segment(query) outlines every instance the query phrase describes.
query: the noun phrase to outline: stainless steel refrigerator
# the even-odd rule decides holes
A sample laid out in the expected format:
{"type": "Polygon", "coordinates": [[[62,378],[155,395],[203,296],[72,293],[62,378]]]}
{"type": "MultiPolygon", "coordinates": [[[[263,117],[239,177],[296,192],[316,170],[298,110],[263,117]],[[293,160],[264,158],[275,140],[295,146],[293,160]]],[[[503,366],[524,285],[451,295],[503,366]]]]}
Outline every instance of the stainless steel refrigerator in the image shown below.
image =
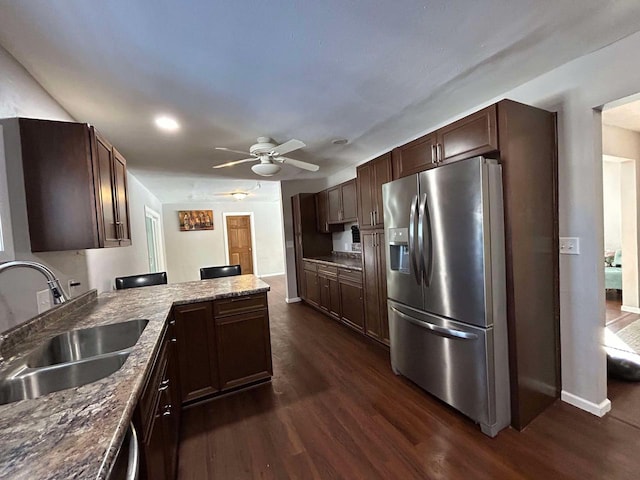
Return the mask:
{"type": "Polygon", "coordinates": [[[480,424],[482,432],[493,437],[510,422],[509,383],[506,314],[504,224],[503,214],[501,166],[494,160],[477,157],[445,165],[383,185],[388,304],[390,335],[391,363],[395,374],[401,374],[480,424]]]}

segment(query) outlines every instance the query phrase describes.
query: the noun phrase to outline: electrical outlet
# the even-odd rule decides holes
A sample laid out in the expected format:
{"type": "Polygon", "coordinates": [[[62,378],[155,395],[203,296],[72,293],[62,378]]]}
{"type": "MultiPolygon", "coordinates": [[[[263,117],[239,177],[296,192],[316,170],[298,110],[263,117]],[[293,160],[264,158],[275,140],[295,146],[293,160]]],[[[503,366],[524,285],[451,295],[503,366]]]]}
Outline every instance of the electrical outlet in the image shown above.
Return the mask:
{"type": "Polygon", "coordinates": [[[560,240],[560,254],[576,255],[580,254],[580,245],[578,237],[560,237],[559,242],[560,240]]]}
{"type": "Polygon", "coordinates": [[[36,295],[38,314],[42,313],[52,308],[52,300],[50,290],[46,288],[46,290],[37,291],[36,295]]]}

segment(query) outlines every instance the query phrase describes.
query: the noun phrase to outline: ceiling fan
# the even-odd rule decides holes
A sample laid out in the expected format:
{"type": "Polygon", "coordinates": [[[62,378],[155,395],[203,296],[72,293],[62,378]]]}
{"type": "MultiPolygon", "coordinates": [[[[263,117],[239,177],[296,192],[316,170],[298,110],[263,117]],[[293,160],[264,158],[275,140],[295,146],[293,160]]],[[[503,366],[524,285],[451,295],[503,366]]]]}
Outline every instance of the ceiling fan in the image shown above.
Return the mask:
{"type": "Polygon", "coordinates": [[[252,166],[251,168],[254,173],[261,176],[271,176],[279,172],[282,164],[288,164],[306,170],[315,172],[319,170],[319,166],[314,164],[282,156],[283,155],[306,146],[303,142],[293,139],[279,145],[275,143],[270,137],[257,137],[257,143],[250,147],[249,152],[245,152],[222,147],[215,147],[218,150],[251,155],[252,158],[248,158],[214,166],[213,168],[220,168],[234,166],[242,163],[260,161],[260,163],[252,166]]]}

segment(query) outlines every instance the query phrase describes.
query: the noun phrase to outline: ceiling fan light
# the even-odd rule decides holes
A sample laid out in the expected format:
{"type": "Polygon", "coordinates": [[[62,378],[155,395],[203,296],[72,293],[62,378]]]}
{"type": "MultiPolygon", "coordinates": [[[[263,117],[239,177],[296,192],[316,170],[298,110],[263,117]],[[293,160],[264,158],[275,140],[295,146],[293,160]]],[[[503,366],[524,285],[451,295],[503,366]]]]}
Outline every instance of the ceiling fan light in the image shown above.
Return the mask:
{"type": "Polygon", "coordinates": [[[275,164],[269,163],[259,163],[251,167],[252,171],[258,175],[263,176],[271,176],[279,172],[281,168],[280,166],[275,164]]]}
{"type": "Polygon", "coordinates": [[[243,192],[235,192],[230,195],[237,200],[241,200],[245,199],[248,195],[247,193],[243,192]]]}

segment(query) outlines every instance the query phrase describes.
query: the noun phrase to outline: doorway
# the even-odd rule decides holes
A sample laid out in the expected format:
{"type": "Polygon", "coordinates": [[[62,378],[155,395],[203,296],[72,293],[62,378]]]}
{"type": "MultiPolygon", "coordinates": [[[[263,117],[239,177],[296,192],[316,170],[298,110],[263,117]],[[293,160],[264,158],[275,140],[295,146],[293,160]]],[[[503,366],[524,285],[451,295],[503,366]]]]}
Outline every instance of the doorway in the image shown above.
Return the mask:
{"type": "Polygon", "coordinates": [[[255,236],[253,228],[253,213],[223,213],[225,236],[225,251],[227,264],[232,265],[239,264],[241,267],[242,274],[257,274],[255,267],[255,236]]]}
{"type": "Polygon", "coordinates": [[[147,206],[145,206],[145,226],[146,230],[149,272],[152,273],[161,272],[166,271],[164,259],[164,248],[162,240],[162,231],[159,213],[147,206]]]}

